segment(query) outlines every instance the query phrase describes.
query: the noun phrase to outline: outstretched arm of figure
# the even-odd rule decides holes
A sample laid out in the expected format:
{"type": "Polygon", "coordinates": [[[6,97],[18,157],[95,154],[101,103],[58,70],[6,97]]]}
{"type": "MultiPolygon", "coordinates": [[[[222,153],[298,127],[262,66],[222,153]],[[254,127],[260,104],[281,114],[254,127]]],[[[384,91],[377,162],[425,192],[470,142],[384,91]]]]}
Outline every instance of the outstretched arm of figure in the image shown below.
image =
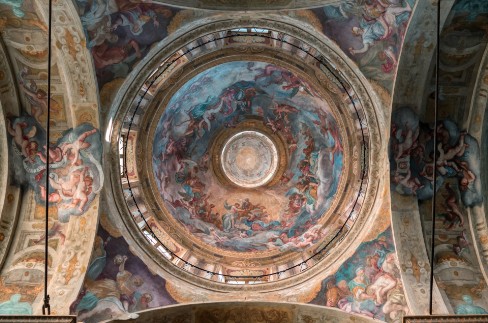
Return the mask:
{"type": "Polygon", "coordinates": [[[43,155],[42,152],[38,151],[36,155],[40,158],[41,162],[45,164],[47,163],[48,153],[46,150],[46,146],[44,146],[44,148],[46,152],[46,156],[43,155]]]}
{"type": "Polygon", "coordinates": [[[62,150],[62,154],[65,155],[67,154],[69,150],[70,150],[75,146],[71,143],[62,143],[60,146],[62,150]]]}
{"type": "Polygon", "coordinates": [[[126,262],[128,258],[125,254],[123,257],[122,255],[122,261],[120,265],[119,266],[119,272],[123,272],[125,269],[125,262],[126,262]]]}
{"type": "Polygon", "coordinates": [[[97,132],[97,129],[93,129],[89,131],[87,131],[85,132],[80,135],[77,140],[81,142],[85,142],[83,141],[89,136],[97,132]]]}
{"type": "Polygon", "coordinates": [[[357,49],[357,50],[351,47],[349,50],[352,55],[365,53],[366,52],[369,50],[371,44],[367,43],[362,45],[364,46],[360,49],[357,49]]]}
{"type": "Polygon", "coordinates": [[[13,129],[12,124],[10,120],[10,119],[7,118],[7,129],[10,135],[14,136],[15,138],[16,134],[16,131],[13,129]]]}
{"type": "Polygon", "coordinates": [[[55,189],[58,190],[62,190],[62,187],[60,183],[59,185],[59,181],[58,183],[54,178],[50,177],[49,180],[50,185],[55,189]]]}
{"type": "Polygon", "coordinates": [[[28,89],[25,85],[21,87],[21,90],[30,98],[33,103],[32,106],[35,111],[31,113],[33,113],[34,117],[39,117],[43,112],[47,110],[48,106],[48,99],[46,95],[46,97],[42,97],[40,98],[37,93],[29,89],[28,89]]]}
{"type": "Polygon", "coordinates": [[[36,93],[26,87],[25,84],[22,84],[21,90],[28,96],[36,101],[38,101],[39,100],[36,93]]]}

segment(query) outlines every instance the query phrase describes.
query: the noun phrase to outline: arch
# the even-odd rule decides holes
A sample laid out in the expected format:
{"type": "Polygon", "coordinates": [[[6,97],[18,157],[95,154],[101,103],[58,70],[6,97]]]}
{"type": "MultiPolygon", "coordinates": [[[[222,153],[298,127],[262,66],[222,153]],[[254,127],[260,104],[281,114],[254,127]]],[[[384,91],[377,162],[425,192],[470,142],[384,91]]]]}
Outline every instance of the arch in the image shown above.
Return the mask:
{"type": "MultiPolygon", "coordinates": [[[[376,322],[376,320],[362,316],[350,314],[336,309],[320,306],[295,303],[265,302],[224,302],[192,303],[181,305],[176,305],[153,309],[136,313],[138,317],[133,319],[132,322],[146,322],[144,323],[169,322],[179,320],[187,322],[225,322],[231,318],[236,322],[246,322],[250,323],[267,322],[285,323],[300,322],[359,322],[363,323],[376,322]]],[[[125,322],[119,319],[110,322],[125,322]]]]}

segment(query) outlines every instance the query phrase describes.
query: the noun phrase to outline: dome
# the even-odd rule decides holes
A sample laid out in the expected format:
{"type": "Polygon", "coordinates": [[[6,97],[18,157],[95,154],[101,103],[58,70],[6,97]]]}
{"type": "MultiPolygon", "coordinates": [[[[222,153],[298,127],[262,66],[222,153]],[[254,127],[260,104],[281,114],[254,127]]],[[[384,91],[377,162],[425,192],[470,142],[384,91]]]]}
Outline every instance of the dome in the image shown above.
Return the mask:
{"type": "MultiPolygon", "coordinates": [[[[268,38],[280,35],[268,29],[266,35],[254,35],[252,40],[232,30],[215,34],[200,36],[202,40],[175,51],[158,62],[156,56],[145,69],[145,80],[127,91],[137,94],[128,106],[121,131],[121,139],[127,148],[121,161],[122,172],[121,182],[130,215],[126,222],[142,234],[151,253],[163,267],[181,276],[188,272],[194,276],[215,282],[246,284],[267,283],[297,276],[325,258],[341,256],[339,245],[355,242],[353,237],[346,238],[357,220],[365,221],[362,206],[367,197],[368,172],[365,164],[370,138],[365,108],[358,102],[367,102],[369,98],[357,94],[352,84],[359,84],[352,74],[348,79],[333,68],[341,59],[332,55],[328,61],[303,52],[299,62],[290,54],[297,49],[268,38]],[[244,49],[251,40],[253,44],[252,50],[244,49]]],[[[353,230],[362,231],[361,224],[353,230]]],[[[304,43],[302,47],[312,48],[304,43]]]]}
{"type": "Polygon", "coordinates": [[[300,250],[314,245],[328,228],[324,225],[325,215],[337,194],[343,169],[343,150],[339,128],[328,103],[304,80],[289,70],[270,63],[255,61],[235,61],[217,65],[200,73],[189,80],[173,95],[159,120],[156,128],[152,147],[153,175],[166,211],[197,239],[210,247],[236,252],[300,250]]]}

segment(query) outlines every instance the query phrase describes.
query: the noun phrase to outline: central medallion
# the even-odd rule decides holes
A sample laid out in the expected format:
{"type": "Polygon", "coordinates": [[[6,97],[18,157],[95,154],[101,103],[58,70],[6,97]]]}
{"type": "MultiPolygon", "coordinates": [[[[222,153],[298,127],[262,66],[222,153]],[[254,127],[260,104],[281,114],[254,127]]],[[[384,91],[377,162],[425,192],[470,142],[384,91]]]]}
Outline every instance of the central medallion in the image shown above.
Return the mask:
{"type": "Polygon", "coordinates": [[[276,147],[272,140],[265,134],[255,131],[243,131],[233,135],[227,140],[224,145],[220,156],[223,173],[231,182],[240,187],[247,188],[253,188],[262,186],[268,183],[274,176],[278,168],[278,152],[276,147]]]}

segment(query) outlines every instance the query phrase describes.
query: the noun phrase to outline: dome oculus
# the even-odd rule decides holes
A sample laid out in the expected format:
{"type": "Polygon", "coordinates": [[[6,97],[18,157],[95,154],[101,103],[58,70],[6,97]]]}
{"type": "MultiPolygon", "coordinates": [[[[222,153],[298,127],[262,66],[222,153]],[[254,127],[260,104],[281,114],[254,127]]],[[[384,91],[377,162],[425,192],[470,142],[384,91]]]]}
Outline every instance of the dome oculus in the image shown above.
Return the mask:
{"type": "Polygon", "coordinates": [[[268,183],[276,173],[278,168],[278,152],[276,147],[272,140],[266,135],[256,131],[249,130],[237,133],[227,140],[222,150],[221,157],[221,164],[225,175],[231,182],[240,187],[249,188],[262,186],[268,183]]]}

